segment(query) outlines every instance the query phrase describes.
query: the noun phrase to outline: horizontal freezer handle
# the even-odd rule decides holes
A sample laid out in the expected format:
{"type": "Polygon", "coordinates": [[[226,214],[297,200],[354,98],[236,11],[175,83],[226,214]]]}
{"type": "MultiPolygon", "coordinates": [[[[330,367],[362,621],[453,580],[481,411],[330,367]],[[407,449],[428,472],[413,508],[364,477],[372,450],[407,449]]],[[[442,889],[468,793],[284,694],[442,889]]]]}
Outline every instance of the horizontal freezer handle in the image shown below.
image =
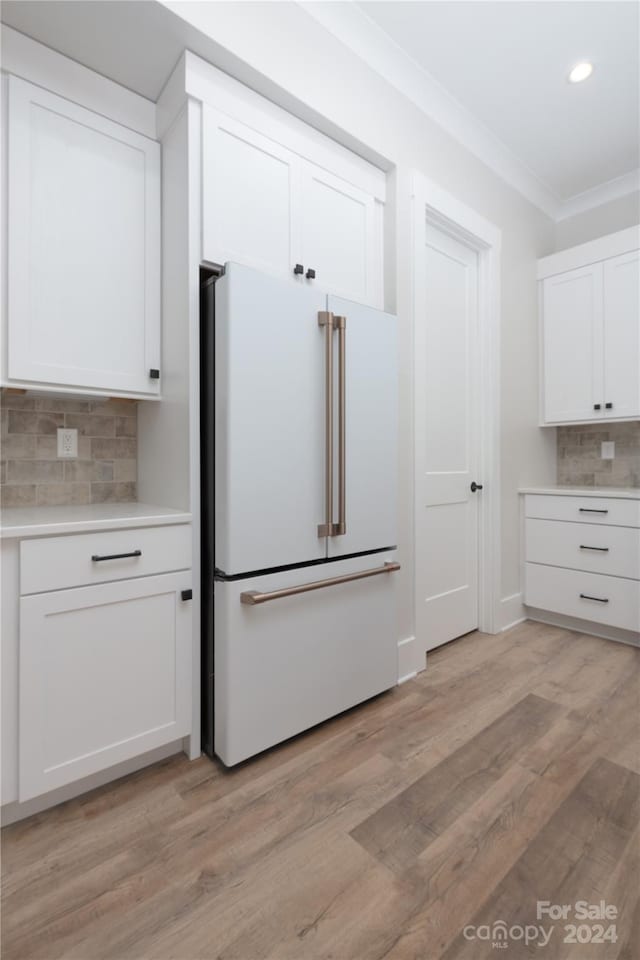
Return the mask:
{"type": "Polygon", "coordinates": [[[382,566],[359,572],[312,582],[269,592],[248,591],[241,593],[240,598],[241,603],[247,605],[257,605],[274,600],[296,595],[371,577],[396,571],[400,569],[400,564],[396,562],[385,562],[382,566]]]}

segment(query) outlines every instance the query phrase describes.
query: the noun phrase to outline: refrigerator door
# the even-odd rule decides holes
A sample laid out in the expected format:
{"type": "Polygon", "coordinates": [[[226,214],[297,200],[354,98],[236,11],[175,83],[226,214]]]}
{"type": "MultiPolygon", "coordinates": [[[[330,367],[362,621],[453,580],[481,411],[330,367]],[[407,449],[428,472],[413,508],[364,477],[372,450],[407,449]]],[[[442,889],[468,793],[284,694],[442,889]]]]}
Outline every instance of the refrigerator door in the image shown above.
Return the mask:
{"type": "Polygon", "coordinates": [[[326,538],[318,536],[318,524],[322,522],[324,507],[324,455],[325,335],[318,323],[318,312],[326,309],[326,295],[306,286],[296,285],[231,262],[215,287],[215,566],[228,575],[247,573],[326,557],[326,538]]]}
{"type": "Polygon", "coordinates": [[[334,330],[335,374],[334,419],[336,423],[334,457],[334,522],[340,522],[340,484],[344,483],[343,509],[346,532],[329,537],[328,557],[336,557],[396,545],[397,541],[397,406],[398,380],[397,351],[397,317],[366,306],[329,295],[327,308],[335,317],[345,317],[344,331],[334,330]],[[344,345],[344,460],[340,455],[340,371],[341,331],[344,345]]]}
{"type": "Polygon", "coordinates": [[[215,582],[215,752],[226,765],[231,766],[397,684],[395,569],[383,566],[396,558],[389,552],[373,556],[325,564],[238,581],[215,582]],[[373,575],[251,605],[241,601],[242,594],[262,594],[375,570],[373,575]]]}

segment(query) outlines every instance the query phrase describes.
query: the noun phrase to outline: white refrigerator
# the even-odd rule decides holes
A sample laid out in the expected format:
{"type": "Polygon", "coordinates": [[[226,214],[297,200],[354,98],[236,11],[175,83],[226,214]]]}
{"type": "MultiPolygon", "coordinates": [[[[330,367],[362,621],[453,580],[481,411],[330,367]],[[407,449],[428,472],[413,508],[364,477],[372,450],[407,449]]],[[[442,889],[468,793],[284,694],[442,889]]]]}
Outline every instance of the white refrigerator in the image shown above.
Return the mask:
{"type": "Polygon", "coordinates": [[[397,682],[396,581],[397,365],[397,320],[392,315],[321,292],[302,277],[297,285],[230,262],[220,277],[203,282],[201,301],[201,390],[203,558],[203,741],[206,751],[232,766],[392,687],[397,682]]]}

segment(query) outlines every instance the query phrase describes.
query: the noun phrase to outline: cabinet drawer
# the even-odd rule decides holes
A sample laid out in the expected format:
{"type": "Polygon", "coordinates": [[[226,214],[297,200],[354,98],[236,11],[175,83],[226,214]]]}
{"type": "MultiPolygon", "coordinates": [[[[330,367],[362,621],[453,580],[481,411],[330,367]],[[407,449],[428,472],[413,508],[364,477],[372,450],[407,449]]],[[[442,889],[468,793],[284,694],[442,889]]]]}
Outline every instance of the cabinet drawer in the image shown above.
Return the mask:
{"type": "Polygon", "coordinates": [[[633,580],[536,564],[528,562],[525,566],[525,603],[530,606],[624,629],[640,631],[640,582],[633,580]]]}
{"type": "Polygon", "coordinates": [[[23,597],[20,602],[19,797],[21,802],[94,773],[190,734],[191,699],[191,603],[181,600],[181,592],[192,585],[189,571],[23,597]]]}
{"type": "Polygon", "coordinates": [[[22,595],[61,589],[191,568],[191,527],[187,524],[160,527],[122,530],[27,540],[21,542],[20,557],[20,591],[22,595]]]}
{"type": "Polygon", "coordinates": [[[392,553],[351,559],[323,565],[215,584],[215,669],[214,674],[215,752],[228,767],[307,729],[397,684],[397,648],[395,628],[396,588],[394,572],[388,572],[252,605],[241,602],[241,595],[300,588],[304,584],[379,568],[396,557],[392,553]]]}
{"type": "Polygon", "coordinates": [[[525,517],[535,518],[621,526],[640,527],[640,500],[603,497],[585,497],[542,495],[526,495],[525,500],[525,517]]]}
{"type": "Polygon", "coordinates": [[[526,522],[525,542],[526,546],[526,561],[640,580],[640,529],[627,527],[577,523],[529,518],[526,522]]]}

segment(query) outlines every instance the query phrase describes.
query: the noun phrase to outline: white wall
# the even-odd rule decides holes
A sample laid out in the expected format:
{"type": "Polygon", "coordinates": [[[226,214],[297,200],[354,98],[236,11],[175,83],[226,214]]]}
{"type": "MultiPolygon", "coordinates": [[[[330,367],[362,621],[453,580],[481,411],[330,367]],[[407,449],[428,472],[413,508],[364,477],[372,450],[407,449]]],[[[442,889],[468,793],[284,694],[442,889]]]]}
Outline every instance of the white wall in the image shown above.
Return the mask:
{"type": "Polygon", "coordinates": [[[412,398],[411,372],[410,184],[411,170],[418,169],[502,229],[502,539],[502,596],[519,592],[518,487],[521,483],[552,482],[555,478],[555,433],[537,428],[536,258],[554,251],[554,224],[482,164],[294,3],[166,3],[175,13],[209,35],[226,51],[222,68],[247,81],[247,63],[253,70],[253,86],[290,105],[292,94],[300,103],[300,112],[313,111],[347,133],[346,143],[353,137],[397,167],[392,182],[390,210],[394,219],[387,238],[396,236],[394,256],[387,279],[388,307],[397,311],[399,318],[402,379],[400,401],[401,433],[400,460],[400,545],[402,563],[399,638],[413,633],[412,398]]]}
{"type": "Polygon", "coordinates": [[[635,225],[640,223],[640,191],[617,198],[592,209],[560,221],[556,224],[556,250],[562,250],[635,225]]]}

